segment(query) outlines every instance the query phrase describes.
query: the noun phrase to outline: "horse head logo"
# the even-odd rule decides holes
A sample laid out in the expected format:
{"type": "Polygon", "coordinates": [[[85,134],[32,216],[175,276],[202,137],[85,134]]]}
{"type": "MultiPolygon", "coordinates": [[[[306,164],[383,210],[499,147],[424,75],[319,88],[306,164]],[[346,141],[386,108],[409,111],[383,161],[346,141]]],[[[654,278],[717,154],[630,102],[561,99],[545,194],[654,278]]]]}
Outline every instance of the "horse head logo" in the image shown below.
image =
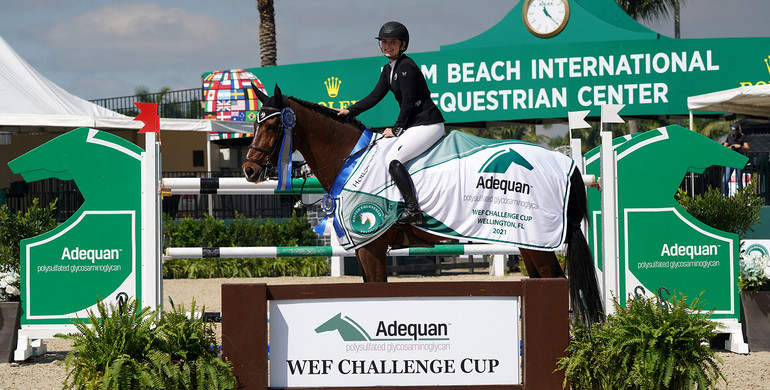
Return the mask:
{"type": "Polygon", "coordinates": [[[360,221],[361,225],[364,225],[368,221],[370,225],[369,228],[373,228],[376,224],[377,223],[377,219],[375,215],[373,213],[369,212],[364,212],[360,214],[360,221]]]}
{"type": "Polygon", "coordinates": [[[315,329],[316,334],[329,331],[337,331],[342,339],[347,342],[352,341],[366,341],[370,340],[366,332],[362,330],[360,325],[353,320],[346,316],[343,318],[339,312],[338,314],[333,317],[322,324],[315,329]]]}
{"type": "Polygon", "coordinates": [[[505,173],[513,163],[530,171],[534,168],[524,157],[513,149],[509,147],[508,151],[502,150],[496,153],[487,160],[483,165],[479,173],[505,173]]]}

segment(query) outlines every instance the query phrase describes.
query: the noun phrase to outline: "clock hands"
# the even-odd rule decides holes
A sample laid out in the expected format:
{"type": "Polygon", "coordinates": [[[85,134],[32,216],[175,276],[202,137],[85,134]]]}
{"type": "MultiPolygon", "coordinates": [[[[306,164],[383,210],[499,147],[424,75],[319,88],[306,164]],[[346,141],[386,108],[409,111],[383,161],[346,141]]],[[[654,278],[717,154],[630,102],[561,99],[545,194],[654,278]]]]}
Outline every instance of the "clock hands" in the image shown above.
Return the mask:
{"type": "Polygon", "coordinates": [[[543,12],[554,24],[558,26],[559,24],[559,22],[558,22],[550,15],[545,6],[543,8],[543,12]]]}

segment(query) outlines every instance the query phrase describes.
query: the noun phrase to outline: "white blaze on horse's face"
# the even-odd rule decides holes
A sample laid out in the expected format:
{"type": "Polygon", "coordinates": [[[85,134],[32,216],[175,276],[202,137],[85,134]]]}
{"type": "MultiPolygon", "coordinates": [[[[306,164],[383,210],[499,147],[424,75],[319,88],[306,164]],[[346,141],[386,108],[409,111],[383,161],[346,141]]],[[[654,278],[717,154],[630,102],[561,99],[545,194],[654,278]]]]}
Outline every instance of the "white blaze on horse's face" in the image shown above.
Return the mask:
{"type": "Polygon", "coordinates": [[[278,116],[273,118],[270,118],[259,124],[255,121],[255,131],[253,140],[247,152],[245,161],[242,165],[242,171],[248,181],[257,183],[266,180],[266,167],[271,164],[276,164],[276,161],[271,161],[271,159],[277,158],[277,145],[280,133],[280,120],[278,116]]]}

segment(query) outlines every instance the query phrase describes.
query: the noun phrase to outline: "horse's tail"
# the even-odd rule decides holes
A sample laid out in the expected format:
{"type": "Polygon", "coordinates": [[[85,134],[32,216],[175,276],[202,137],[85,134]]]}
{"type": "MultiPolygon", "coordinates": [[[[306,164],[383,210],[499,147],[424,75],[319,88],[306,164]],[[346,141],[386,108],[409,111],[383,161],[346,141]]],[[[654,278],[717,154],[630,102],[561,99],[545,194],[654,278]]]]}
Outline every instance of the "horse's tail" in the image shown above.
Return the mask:
{"type": "Polygon", "coordinates": [[[568,204],[567,214],[568,218],[566,240],[568,245],[566,257],[572,308],[573,313],[586,322],[603,322],[603,314],[602,301],[591,253],[586,239],[581,228],[582,221],[588,217],[587,197],[585,188],[580,171],[576,168],[570,178],[571,183],[568,204]]]}

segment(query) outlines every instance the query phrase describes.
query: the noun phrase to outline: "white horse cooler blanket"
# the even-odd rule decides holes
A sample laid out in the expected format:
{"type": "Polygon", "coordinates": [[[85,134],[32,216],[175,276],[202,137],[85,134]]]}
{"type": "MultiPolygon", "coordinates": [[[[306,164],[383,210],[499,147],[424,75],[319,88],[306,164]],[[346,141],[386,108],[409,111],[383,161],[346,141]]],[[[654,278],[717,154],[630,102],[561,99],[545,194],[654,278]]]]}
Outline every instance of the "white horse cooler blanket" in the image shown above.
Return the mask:
{"type": "MultiPolygon", "coordinates": [[[[453,131],[424,153],[406,164],[415,184],[419,204],[425,215],[424,222],[419,228],[447,238],[462,238],[477,242],[510,244],[531,249],[552,250],[560,246],[565,239],[566,207],[570,184],[569,178],[575,168],[573,160],[564,155],[533,144],[515,140],[493,140],[481,138],[453,131]]],[[[404,200],[391,178],[384,157],[395,139],[374,134],[368,148],[356,155],[348,174],[342,173],[336,180],[344,185],[335,199],[334,217],[338,232],[340,244],[347,250],[355,249],[366,244],[386,231],[398,218],[404,200]]]]}

